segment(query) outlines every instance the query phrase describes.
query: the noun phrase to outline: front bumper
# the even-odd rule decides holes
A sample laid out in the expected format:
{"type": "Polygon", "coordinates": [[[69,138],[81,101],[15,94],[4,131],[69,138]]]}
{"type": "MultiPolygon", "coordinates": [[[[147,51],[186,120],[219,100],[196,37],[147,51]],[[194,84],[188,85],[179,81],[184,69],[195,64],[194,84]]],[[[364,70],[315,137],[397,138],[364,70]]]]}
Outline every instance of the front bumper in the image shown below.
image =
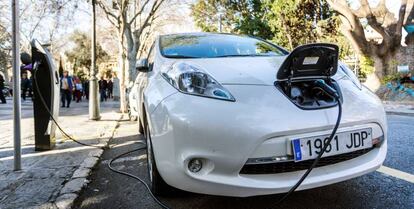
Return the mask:
{"type": "MultiPolygon", "coordinates": [[[[290,138],[303,137],[330,133],[336,119],[337,113],[337,108],[307,111],[299,109],[281,95],[273,86],[226,86],[236,98],[237,102],[230,102],[176,93],[163,100],[150,115],[149,122],[157,167],[162,177],[168,184],[177,188],[193,192],[216,195],[235,196],[251,196],[287,192],[299,179],[304,174],[305,170],[284,173],[255,175],[239,173],[249,158],[275,156],[282,156],[291,153],[290,138]],[[188,162],[194,158],[203,159],[203,169],[197,173],[191,173],[188,169],[188,162]],[[189,105],[194,108],[190,112],[189,105]],[[259,91],[263,94],[253,94],[259,91]]],[[[298,189],[302,190],[326,185],[350,179],[373,171],[380,167],[386,156],[387,144],[385,140],[380,148],[375,148],[366,154],[350,160],[326,166],[315,168],[298,189]]],[[[343,118],[338,132],[363,128],[372,128],[374,138],[386,134],[385,123],[385,114],[381,105],[378,101],[369,97],[352,100],[347,100],[345,95],[344,99],[343,118]],[[362,110],[361,106],[370,108],[362,110]]]]}

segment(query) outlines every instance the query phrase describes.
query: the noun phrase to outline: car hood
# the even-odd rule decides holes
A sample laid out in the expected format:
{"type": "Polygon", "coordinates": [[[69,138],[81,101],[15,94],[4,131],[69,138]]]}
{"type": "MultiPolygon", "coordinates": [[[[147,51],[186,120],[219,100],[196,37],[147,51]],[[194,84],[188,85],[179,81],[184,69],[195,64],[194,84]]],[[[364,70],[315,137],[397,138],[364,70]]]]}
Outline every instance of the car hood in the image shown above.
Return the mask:
{"type": "Polygon", "coordinates": [[[239,57],[217,58],[199,59],[183,60],[188,63],[192,64],[201,69],[207,72],[215,79],[223,85],[230,84],[259,85],[272,85],[276,79],[277,72],[280,66],[287,56],[274,56],[270,57],[239,57]]]}

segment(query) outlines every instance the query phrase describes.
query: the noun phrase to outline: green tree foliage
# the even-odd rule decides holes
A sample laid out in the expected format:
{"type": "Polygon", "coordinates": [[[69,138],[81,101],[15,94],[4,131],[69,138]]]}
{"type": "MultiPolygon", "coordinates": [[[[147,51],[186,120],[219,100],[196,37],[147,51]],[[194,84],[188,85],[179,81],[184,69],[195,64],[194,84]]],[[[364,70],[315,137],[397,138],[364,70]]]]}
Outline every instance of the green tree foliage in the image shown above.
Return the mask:
{"type": "Polygon", "coordinates": [[[374,61],[368,56],[361,55],[359,58],[360,64],[360,73],[365,77],[370,74],[374,72],[375,71],[374,66],[374,61]]]}
{"type": "Polygon", "coordinates": [[[351,54],[351,48],[345,38],[339,33],[340,22],[339,18],[330,8],[325,0],[198,0],[192,7],[192,15],[198,27],[207,32],[216,32],[218,29],[218,14],[222,13],[222,20],[223,30],[227,32],[252,35],[271,40],[279,45],[291,50],[297,46],[303,44],[317,42],[326,42],[335,43],[339,45],[341,49],[341,57],[351,54]]]}
{"type": "Polygon", "coordinates": [[[329,7],[325,0],[266,0],[265,6],[267,9],[266,18],[268,21],[271,28],[275,35],[273,40],[278,44],[292,50],[296,46],[303,44],[315,42],[331,42],[338,43],[338,40],[341,36],[339,32],[339,19],[329,7]]]}
{"type": "Polygon", "coordinates": [[[206,32],[217,32],[219,23],[219,14],[221,14],[221,21],[223,32],[237,33],[258,36],[267,39],[271,39],[273,35],[264,16],[265,12],[263,5],[263,1],[259,0],[198,0],[191,8],[193,16],[197,26],[206,32]]]}
{"type": "MultiPolygon", "coordinates": [[[[74,72],[76,72],[80,69],[84,69],[86,68],[89,72],[89,70],[91,66],[91,40],[89,36],[85,33],[80,31],[75,31],[70,37],[70,41],[74,43],[75,46],[69,51],[66,51],[65,54],[67,56],[68,60],[74,64],[74,72]]],[[[104,51],[100,44],[97,44],[96,49],[97,66],[102,62],[108,59],[109,55],[104,51]]]]}

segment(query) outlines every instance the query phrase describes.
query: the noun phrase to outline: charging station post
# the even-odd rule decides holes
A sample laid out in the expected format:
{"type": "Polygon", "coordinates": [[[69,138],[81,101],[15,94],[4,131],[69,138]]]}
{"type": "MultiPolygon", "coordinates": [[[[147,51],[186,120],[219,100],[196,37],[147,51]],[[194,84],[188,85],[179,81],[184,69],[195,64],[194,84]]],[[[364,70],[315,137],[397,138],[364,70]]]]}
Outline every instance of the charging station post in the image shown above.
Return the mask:
{"type": "Polygon", "coordinates": [[[53,149],[55,145],[55,140],[56,136],[55,131],[57,127],[55,122],[58,118],[59,114],[60,77],[54,64],[52,56],[45,46],[41,45],[37,40],[32,40],[31,44],[32,54],[31,61],[33,64],[33,86],[35,90],[34,92],[33,107],[35,131],[35,150],[40,151],[53,149]]]}
{"type": "Polygon", "coordinates": [[[11,0],[12,16],[12,53],[13,81],[14,79],[13,86],[13,123],[14,135],[13,133],[14,141],[14,170],[21,170],[21,116],[20,83],[20,64],[19,60],[20,54],[19,49],[20,45],[19,26],[19,0],[11,0]]]}

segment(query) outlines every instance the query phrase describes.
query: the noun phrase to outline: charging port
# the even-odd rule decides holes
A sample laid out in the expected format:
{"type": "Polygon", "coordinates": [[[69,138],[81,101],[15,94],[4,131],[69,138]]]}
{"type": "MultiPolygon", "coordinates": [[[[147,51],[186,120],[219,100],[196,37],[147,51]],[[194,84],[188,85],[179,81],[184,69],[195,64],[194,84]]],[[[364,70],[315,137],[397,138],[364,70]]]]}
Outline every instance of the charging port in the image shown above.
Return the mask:
{"type": "Polygon", "coordinates": [[[338,62],[338,46],[333,44],[321,43],[309,44],[300,46],[294,49],[287,57],[282,64],[277,74],[277,79],[275,83],[276,88],[280,90],[285,96],[297,106],[302,109],[317,109],[333,107],[337,105],[338,101],[335,97],[341,99],[339,86],[331,77],[337,72],[338,62]]]}
{"type": "MultiPolygon", "coordinates": [[[[302,109],[319,109],[332,107],[336,106],[338,101],[335,98],[328,94],[319,86],[315,83],[319,80],[311,79],[306,79],[304,80],[282,81],[276,81],[275,84],[276,88],[280,90],[289,100],[297,106],[302,109]]],[[[331,80],[325,81],[329,86],[337,91],[339,95],[341,95],[337,84],[334,80],[330,79],[331,80]]]]}

